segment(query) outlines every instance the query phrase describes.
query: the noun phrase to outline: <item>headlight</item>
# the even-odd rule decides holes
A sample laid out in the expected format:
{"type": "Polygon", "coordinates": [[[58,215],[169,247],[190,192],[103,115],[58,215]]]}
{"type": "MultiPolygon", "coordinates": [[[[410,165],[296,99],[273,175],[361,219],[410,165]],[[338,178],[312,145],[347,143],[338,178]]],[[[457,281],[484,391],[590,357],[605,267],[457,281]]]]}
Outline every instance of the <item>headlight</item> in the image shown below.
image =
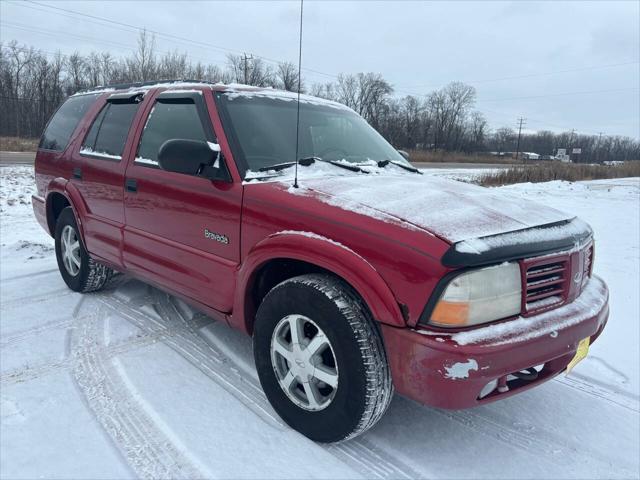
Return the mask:
{"type": "Polygon", "coordinates": [[[521,309],[521,297],[522,293],[519,263],[505,263],[500,265],[471,271],[458,275],[448,284],[436,305],[431,315],[430,323],[437,326],[448,327],[464,327],[492,321],[519,314],[521,309]]]}

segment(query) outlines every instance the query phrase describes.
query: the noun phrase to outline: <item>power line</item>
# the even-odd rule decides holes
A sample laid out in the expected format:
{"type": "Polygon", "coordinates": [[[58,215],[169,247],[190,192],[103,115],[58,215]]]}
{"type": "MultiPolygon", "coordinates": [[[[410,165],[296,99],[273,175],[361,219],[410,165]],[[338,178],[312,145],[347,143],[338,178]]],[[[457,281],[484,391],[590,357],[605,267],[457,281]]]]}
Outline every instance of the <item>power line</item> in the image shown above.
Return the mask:
{"type": "Polygon", "coordinates": [[[506,101],[528,99],[534,99],[565,96],[586,94],[609,93],[627,91],[636,91],[640,90],[640,88],[634,88],[611,89],[605,90],[583,91],[575,92],[568,92],[562,93],[531,96],[513,97],[496,99],[480,100],[476,101],[479,103],[492,102],[506,101]]]}
{"type": "MultiPolygon", "coordinates": [[[[199,41],[139,26],[106,18],[51,5],[45,4],[30,0],[25,0],[29,3],[43,7],[105,22],[130,29],[145,30],[160,37],[176,40],[203,47],[215,49],[230,53],[242,54],[242,51],[213,44],[206,42],[199,41]]],[[[337,75],[330,74],[309,68],[304,68],[305,71],[337,79],[337,75]]],[[[278,64],[284,61],[275,59],[255,54],[256,57],[268,62],[278,64]]]]}
{"type": "MultiPolygon", "coordinates": [[[[62,32],[13,22],[9,22],[2,20],[0,23],[10,28],[56,37],[63,35],[73,38],[85,40],[89,40],[94,43],[112,47],[114,46],[119,48],[135,50],[137,47],[132,45],[100,39],[84,35],[80,35],[69,32],[62,32]]],[[[205,59],[201,57],[196,57],[185,53],[184,55],[188,58],[201,62],[211,62],[211,59],[205,59]]],[[[171,55],[177,51],[158,50],[158,53],[171,55]]]]}
{"type": "MultiPolygon", "coordinates": [[[[639,60],[612,64],[597,65],[593,66],[578,67],[570,69],[546,72],[535,73],[495,78],[478,80],[463,80],[464,83],[471,84],[487,83],[499,81],[520,79],[559,74],[582,71],[612,68],[616,67],[636,64],[640,64],[639,60]]],[[[444,85],[426,84],[428,85],[399,86],[401,88],[439,88],[444,85]]]]}
{"type": "Polygon", "coordinates": [[[571,162],[571,158],[573,146],[573,138],[576,131],[575,129],[572,129],[570,133],[569,141],[568,143],[569,147],[568,152],[569,158],[569,162],[571,162]]]}

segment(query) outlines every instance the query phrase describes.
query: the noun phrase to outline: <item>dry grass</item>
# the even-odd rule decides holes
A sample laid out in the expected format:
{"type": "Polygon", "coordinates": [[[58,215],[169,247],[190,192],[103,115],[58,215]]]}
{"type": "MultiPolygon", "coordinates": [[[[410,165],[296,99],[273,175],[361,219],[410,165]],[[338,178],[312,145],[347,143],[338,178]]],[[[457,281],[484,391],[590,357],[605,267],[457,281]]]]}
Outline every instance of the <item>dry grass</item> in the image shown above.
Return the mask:
{"type": "Polygon", "coordinates": [[[515,160],[509,157],[507,158],[488,155],[474,154],[468,154],[457,152],[410,150],[409,154],[412,162],[425,163],[475,163],[498,164],[509,164],[522,163],[521,161],[515,162],[515,160]]]}
{"type": "Polygon", "coordinates": [[[485,186],[496,186],[510,184],[530,182],[534,183],[558,180],[572,181],[635,177],[640,177],[640,161],[628,161],[621,165],[612,166],[579,164],[571,164],[555,162],[546,162],[513,167],[485,175],[478,179],[478,183],[485,186]]]}
{"type": "Polygon", "coordinates": [[[10,137],[0,136],[0,151],[23,152],[36,152],[39,140],[34,138],[30,138],[10,137]]]}

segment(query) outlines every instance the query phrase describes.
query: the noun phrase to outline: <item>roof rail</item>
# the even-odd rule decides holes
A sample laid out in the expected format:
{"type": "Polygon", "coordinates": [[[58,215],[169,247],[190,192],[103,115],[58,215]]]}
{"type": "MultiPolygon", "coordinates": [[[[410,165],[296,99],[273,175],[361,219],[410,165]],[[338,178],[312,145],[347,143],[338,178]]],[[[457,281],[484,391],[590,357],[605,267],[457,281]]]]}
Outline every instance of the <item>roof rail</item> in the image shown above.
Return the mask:
{"type": "Polygon", "coordinates": [[[217,82],[212,82],[203,80],[189,79],[164,79],[145,82],[138,82],[114,84],[94,87],[78,91],[76,94],[81,94],[87,92],[95,92],[103,90],[112,89],[118,90],[123,89],[146,87],[160,84],[175,83],[197,83],[213,85],[217,82]]]}

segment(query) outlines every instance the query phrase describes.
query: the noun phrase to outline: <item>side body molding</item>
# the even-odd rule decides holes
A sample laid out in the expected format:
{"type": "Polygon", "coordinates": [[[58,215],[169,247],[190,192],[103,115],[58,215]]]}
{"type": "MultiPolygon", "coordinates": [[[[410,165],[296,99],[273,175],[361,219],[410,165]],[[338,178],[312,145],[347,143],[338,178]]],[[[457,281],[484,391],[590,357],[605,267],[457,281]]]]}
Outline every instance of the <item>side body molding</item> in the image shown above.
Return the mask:
{"type": "Polygon", "coordinates": [[[351,285],[360,295],[370,310],[375,320],[393,326],[404,327],[406,324],[397,302],[389,287],[376,270],[369,262],[348,247],[320,235],[299,231],[286,231],[273,234],[257,243],[250,251],[242,263],[237,276],[237,285],[233,313],[229,319],[230,325],[251,334],[256,309],[251,300],[251,294],[257,274],[263,266],[271,260],[288,259],[303,261],[325,269],[339,276],[351,285]]]}

